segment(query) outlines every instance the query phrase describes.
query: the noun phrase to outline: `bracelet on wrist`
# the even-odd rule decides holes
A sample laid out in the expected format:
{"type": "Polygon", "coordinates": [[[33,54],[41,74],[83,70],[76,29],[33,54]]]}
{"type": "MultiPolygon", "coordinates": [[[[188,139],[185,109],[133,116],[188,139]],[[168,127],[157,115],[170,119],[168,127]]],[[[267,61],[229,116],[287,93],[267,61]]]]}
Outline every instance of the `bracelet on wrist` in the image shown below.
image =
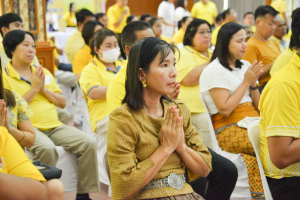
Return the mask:
{"type": "Polygon", "coordinates": [[[259,88],[257,84],[255,87],[253,87],[249,86],[250,90],[257,90],[259,88]]]}
{"type": "Polygon", "coordinates": [[[23,136],[23,138],[19,141],[17,142],[20,143],[24,140],[25,136],[24,130],[23,132],[22,130],[23,136]]]}

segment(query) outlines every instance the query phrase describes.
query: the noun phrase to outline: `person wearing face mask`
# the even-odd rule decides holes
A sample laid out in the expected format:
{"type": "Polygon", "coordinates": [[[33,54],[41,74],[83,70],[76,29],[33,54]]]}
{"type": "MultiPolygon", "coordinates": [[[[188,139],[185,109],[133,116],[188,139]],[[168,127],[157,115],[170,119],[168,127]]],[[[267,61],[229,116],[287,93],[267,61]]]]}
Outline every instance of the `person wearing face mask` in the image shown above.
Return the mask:
{"type": "Polygon", "coordinates": [[[89,111],[92,129],[97,135],[98,144],[98,148],[103,148],[106,144],[107,127],[109,120],[109,113],[108,106],[106,98],[107,88],[111,81],[123,66],[121,61],[117,60],[120,54],[120,49],[118,44],[117,37],[116,33],[106,28],[99,30],[95,33],[90,46],[93,52],[94,58],[83,70],[80,77],[79,82],[84,93],[86,97],[88,109],[89,111]]]}

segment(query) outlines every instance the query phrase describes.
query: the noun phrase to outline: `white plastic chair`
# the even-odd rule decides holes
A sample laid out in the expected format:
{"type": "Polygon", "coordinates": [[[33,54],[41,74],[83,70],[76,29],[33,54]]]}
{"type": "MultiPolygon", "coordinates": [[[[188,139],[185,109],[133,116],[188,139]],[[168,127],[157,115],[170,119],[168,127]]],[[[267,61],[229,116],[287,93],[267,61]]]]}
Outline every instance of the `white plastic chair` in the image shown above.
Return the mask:
{"type": "Polygon", "coordinates": [[[112,193],[110,181],[110,172],[108,164],[107,150],[107,146],[106,146],[102,149],[101,154],[101,156],[99,156],[103,158],[102,163],[102,167],[105,173],[106,177],[105,177],[106,179],[102,181],[100,182],[102,182],[107,185],[108,185],[108,196],[111,197],[112,197],[112,193]],[[103,182],[104,181],[106,182],[103,182]]]}
{"type": "Polygon", "coordinates": [[[248,176],[247,168],[243,158],[240,154],[235,154],[224,151],[219,147],[216,137],[215,133],[208,110],[205,103],[204,97],[201,93],[200,97],[205,107],[208,120],[206,121],[210,122],[209,125],[211,135],[211,139],[213,148],[214,151],[220,155],[228,159],[233,162],[236,166],[238,170],[238,177],[236,185],[230,199],[236,199],[245,200],[252,199],[249,187],[248,176]]]}
{"type": "Polygon", "coordinates": [[[258,164],[262,182],[263,184],[264,192],[266,200],[273,200],[269,187],[264,171],[260,158],[260,135],[259,120],[258,120],[251,123],[248,128],[248,135],[251,142],[253,146],[255,151],[258,164]]]}

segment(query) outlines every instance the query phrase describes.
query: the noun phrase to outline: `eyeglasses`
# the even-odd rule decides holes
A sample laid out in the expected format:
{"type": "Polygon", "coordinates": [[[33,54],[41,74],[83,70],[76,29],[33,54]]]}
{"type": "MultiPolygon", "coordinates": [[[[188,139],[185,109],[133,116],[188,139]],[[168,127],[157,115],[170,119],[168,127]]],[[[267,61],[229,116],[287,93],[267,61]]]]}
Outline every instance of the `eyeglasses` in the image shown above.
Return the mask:
{"type": "Polygon", "coordinates": [[[199,30],[198,32],[201,36],[205,36],[203,35],[208,34],[210,36],[212,34],[211,30],[206,30],[208,31],[203,30],[199,30]]]}

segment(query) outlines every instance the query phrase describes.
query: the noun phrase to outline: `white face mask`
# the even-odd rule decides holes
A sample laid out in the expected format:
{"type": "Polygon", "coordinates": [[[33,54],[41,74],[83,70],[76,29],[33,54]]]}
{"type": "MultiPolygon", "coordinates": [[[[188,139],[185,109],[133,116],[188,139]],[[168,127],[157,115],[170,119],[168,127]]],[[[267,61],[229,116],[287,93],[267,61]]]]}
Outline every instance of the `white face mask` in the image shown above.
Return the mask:
{"type": "Polygon", "coordinates": [[[120,48],[116,48],[109,50],[105,51],[101,51],[103,55],[102,59],[101,57],[100,59],[106,63],[111,63],[115,62],[118,58],[120,54],[120,48]]]}

